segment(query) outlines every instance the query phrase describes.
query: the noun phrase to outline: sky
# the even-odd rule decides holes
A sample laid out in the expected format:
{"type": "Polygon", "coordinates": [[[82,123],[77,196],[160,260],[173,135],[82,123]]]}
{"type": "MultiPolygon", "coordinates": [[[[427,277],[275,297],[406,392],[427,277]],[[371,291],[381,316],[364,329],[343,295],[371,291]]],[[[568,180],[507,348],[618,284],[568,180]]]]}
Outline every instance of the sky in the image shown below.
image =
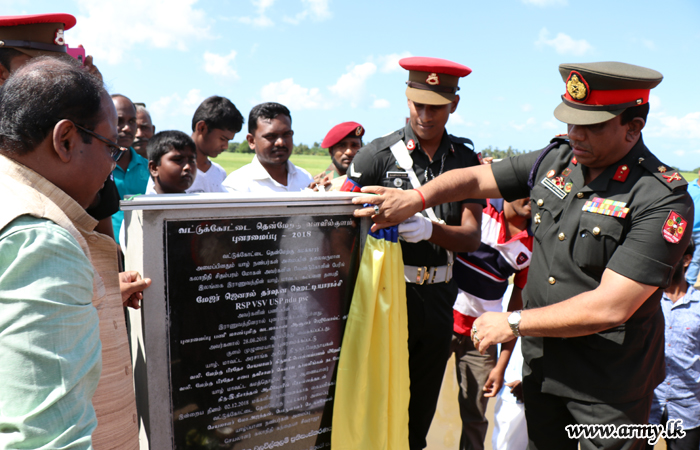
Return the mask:
{"type": "MultiPolygon", "coordinates": [[[[446,126],[451,134],[471,138],[478,150],[490,147],[532,150],[544,147],[554,135],[566,132],[566,126],[551,115],[566,87],[557,70],[559,64],[617,60],[658,70],[665,78],[650,96],[651,111],[643,135],[646,145],[665,163],[688,171],[700,167],[700,3],[696,0],[585,0],[416,1],[412,0],[118,0],[0,0],[2,15],[62,12],[76,15],[77,25],[65,33],[66,42],[74,47],[82,43],[102,73],[108,90],[147,104],[157,129],[191,130],[191,118],[198,104],[209,95],[220,95],[231,99],[246,118],[253,105],[272,100],[286,105],[292,113],[295,144],[320,142],[332,126],[344,121],[357,121],[366,128],[365,143],[402,127],[408,114],[405,95],[406,72],[397,62],[405,56],[433,56],[468,65],[474,72],[460,81],[460,104],[446,126]]],[[[246,128],[233,139],[243,141],[246,128]]]]}

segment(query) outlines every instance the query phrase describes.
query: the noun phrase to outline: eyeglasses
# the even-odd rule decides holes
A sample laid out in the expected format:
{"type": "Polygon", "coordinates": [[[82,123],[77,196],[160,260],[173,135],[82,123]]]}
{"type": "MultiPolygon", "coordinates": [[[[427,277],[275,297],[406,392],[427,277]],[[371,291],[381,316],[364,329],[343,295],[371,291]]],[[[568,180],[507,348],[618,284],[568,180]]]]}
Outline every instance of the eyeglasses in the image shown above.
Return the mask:
{"type": "Polygon", "coordinates": [[[108,147],[111,158],[116,162],[118,161],[127,149],[118,145],[117,143],[106,138],[86,128],[71,121],[77,128],[97,139],[107,145],[108,147]]]}

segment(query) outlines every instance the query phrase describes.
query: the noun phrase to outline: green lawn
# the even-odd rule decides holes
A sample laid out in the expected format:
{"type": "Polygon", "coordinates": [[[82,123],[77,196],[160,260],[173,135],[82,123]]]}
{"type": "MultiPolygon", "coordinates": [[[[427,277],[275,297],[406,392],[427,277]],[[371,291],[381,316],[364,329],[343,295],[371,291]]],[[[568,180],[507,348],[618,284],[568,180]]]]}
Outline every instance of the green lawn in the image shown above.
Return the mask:
{"type": "MultiPolygon", "coordinates": [[[[293,155],[290,159],[295,165],[304,168],[313,176],[325,170],[330,163],[330,156],[297,155],[293,155]]],[[[233,171],[251,162],[254,154],[234,153],[224,152],[213,160],[222,166],[229,174],[233,171]]]]}
{"type": "MultiPolygon", "coordinates": [[[[330,163],[330,156],[296,155],[292,155],[291,160],[294,164],[307,170],[313,176],[325,170],[330,163]]],[[[234,153],[224,152],[214,160],[219,164],[229,173],[251,162],[253,154],[234,153]]],[[[681,174],[689,183],[698,178],[697,172],[681,172],[681,174]]]]}

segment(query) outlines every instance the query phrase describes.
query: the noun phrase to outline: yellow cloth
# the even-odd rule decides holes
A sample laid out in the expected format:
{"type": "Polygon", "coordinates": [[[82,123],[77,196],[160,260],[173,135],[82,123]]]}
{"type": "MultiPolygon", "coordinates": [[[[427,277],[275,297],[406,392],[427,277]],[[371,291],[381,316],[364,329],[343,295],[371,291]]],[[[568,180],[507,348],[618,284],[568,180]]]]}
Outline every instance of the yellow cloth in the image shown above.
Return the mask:
{"type": "Polygon", "coordinates": [[[334,405],[331,447],[335,450],[408,450],[408,414],[409,398],[408,339],[406,295],[402,254],[396,226],[367,237],[343,340],[338,370],[334,405]]]}

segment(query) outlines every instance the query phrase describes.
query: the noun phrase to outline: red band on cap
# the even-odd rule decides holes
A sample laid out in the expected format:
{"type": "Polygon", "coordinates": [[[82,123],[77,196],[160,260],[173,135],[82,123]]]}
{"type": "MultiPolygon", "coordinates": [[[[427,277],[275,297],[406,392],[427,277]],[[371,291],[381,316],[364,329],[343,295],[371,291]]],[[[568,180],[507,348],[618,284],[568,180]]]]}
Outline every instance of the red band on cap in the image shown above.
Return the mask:
{"type": "Polygon", "coordinates": [[[564,98],[569,101],[574,103],[590,105],[596,105],[603,106],[621,104],[635,102],[640,105],[648,102],[648,99],[650,91],[649,89],[629,89],[625,90],[591,90],[583,102],[577,100],[571,97],[568,91],[565,93],[564,98]],[[636,102],[641,98],[642,102],[636,102]]]}

